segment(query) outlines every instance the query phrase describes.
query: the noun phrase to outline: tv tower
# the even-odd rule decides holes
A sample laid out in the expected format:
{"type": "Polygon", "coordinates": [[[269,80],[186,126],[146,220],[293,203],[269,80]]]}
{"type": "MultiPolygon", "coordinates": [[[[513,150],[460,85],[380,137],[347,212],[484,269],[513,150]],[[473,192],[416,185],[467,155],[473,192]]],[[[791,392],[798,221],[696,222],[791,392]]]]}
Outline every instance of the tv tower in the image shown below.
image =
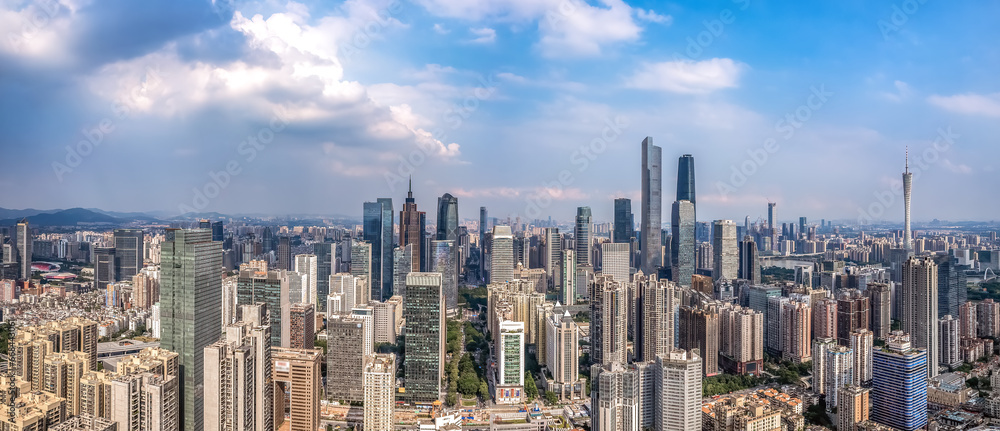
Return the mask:
{"type": "Polygon", "coordinates": [[[911,187],[912,175],[908,169],[908,146],[906,152],[906,159],[904,172],[902,176],[903,180],[904,208],[904,221],[903,244],[903,248],[908,251],[913,251],[911,233],[910,210],[911,187]]]}

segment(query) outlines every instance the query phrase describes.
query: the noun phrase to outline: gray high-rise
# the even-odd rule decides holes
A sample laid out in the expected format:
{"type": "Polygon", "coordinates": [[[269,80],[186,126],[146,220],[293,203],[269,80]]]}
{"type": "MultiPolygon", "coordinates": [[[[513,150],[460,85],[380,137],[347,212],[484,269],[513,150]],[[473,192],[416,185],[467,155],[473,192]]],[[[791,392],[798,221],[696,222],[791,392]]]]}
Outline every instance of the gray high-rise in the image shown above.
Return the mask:
{"type": "Polygon", "coordinates": [[[642,143],[641,184],[641,254],[642,258],[640,268],[645,274],[655,274],[662,263],[661,229],[662,221],[662,153],[660,147],[653,145],[651,137],[646,137],[642,143]]]}
{"type": "Polygon", "coordinates": [[[479,240],[478,244],[480,255],[479,265],[480,271],[479,277],[480,281],[485,282],[486,280],[486,263],[485,244],[488,231],[489,233],[487,223],[488,215],[487,208],[483,206],[484,207],[480,207],[479,240]]]}
{"type": "Polygon", "coordinates": [[[725,279],[728,280],[733,280],[738,277],[739,263],[739,256],[736,237],[736,224],[730,220],[715,220],[713,227],[713,277],[717,280],[725,279]]]}
{"type": "Polygon", "coordinates": [[[458,199],[449,193],[447,193],[438,198],[437,227],[436,240],[447,240],[458,241],[459,232],[458,199]]]}
{"type": "Polygon", "coordinates": [[[616,198],[614,201],[614,222],[612,240],[616,243],[630,243],[635,234],[634,229],[634,218],[631,207],[631,200],[627,198],[616,198]]]}
{"type": "Polygon", "coordinates": [[[31,268],[33,249],[33,240],[30,227],[27,219],[22,219],[16,226],[16,250],[18,258],[19,275],[21,279],[26,280],[31,278],[31,268]]]}
{"type": "Polygon", "coordinates": [[[680,157],[678,163],[677,191],[676,200],[687,200],[696,203],[695,184],[695,169],[693,156],[689,154],[685,154],[680,157]]]}
{"type": "Polygon", "coordinates": [[[372,248],[371,273],[372,273],[370,298],[381,301],[391,296],[393,268],[392,258],[393,242],[393,230],[394,224],[392,202],[390,198],[378,198],[376,202],[364,202],[363,239],[369,242],[372,248]]]}
{"type": "Polygon", "coordinates": [[[435,273],[425,273],[413,272],[407,275],[403,312],[406,325],[405,347],[407,356],[405,365],[406,399],[415,403],[431,403],[440,399],[441,381],[444,374],[446,328],[441,274],[435,273]]]}
{"type": "Polygon", "coordinates": [[[334,273],[333,266],[336,261],[336,257],[335,244],[321,242],[313,244],[313,254],[317,256],[316,291],[317,311],[322,312],[326,312],[326,299],[329,294],[329,276],[334,273]]]}
{"type": "Polygon", "coordinates": [[[449,313],[456,312],[458,308],[457,304],[458,274],[457,266],[459,251],[455,240],[433,240],[431,243],[431,272],[440,273],[442,276],[442,290],[445,297],[445,306],[449,313]]]}
{"type": "Polygon", "coordinates": [[[574,225],[575,249],[576,261],[577,265],[592,265],[591,253],[592,233],[591,235],[592,217],[590,207],[578,207],[574,225]]]}
{"type": "Polygon", "coordinates": [[[116,279],[123,281],[130,280],[143,268],[144,254],[144,237],[142,229],[116,229],[114,232],[115,256],[116,262],[115,267],[116,273],[116,279]]]}
{"type": "Polygon", "coordinates": [[[220,275],[222,266],[222,243],[212,241],[212,231],[206,229],[188,230],[168,229],[161,247],[161,347],[179,354],[180,390],[182,401],[180,411],[185,430],[203,431],[204,385],[203,376],[204,348],[219,340],[221,334],[222,280],[220,275]]]}
{"type": "Polygon", "coordinates": [[[672,277],[674,282],[680,285],[691,286],[691,276],[695,273],[696,261],[695,216],[695,205],[691,201],[683,200],[673,202],[671,219],[672,235],[671,241],[672,277]]]}

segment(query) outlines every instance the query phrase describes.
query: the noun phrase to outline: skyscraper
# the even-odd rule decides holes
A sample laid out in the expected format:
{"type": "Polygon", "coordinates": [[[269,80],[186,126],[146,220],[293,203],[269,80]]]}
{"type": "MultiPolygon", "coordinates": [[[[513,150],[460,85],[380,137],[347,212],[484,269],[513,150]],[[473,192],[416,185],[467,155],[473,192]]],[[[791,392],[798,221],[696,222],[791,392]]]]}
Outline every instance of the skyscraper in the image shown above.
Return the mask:
{"type": "Polygon", "coordinates": [[[802,363],[811,360],[811,309],[806,302],[790,301],[783,304],[781,328],[782,348],[782,358],[797,363],[802,363]]]}
{"type": "Polygon", "coordinates": [[[927,364],[928,377],[933,377],[937,375],[937,369],[940,362],[939,351],[940,343],[938,331],[938,278],[937,267],[931,257],[910,257],[903,265],[901,296],[900,300],[902,312],[901,316],[902,330],[910,336],[913,347],[927,349],[927,364]]]}
{"type": "Polygon", "coordinates": [[[575,249],[576,261],[577,265],[593,265],[593,261],[591,257],[592,233],[591,235],[592,221],[591,211],[590,207],[578,207],[574,227],[575,249]]]}
{"type": "Polygon", "coordinates": [[[641,254],[642,258],[640,268],[645,274],[656,274],[659,267],[663,265],[661,244],[662,208],[662,156],[660,147],[653,145],[651,137],[646,137],[642,143],[641,184],[641,254]]]}
{"type": "Polygon", "coordinates": [[[394,415],[396,384],[396,373],[395,354],[372,354],[365,359],[364,378],[363,377],[364,397],[363,425],[365,430],[394,430],[394,415]]]}
{"type": "Polygon", "coordinates": [[[31,278],[31,268],[33,249],[33,239],[30,227],[27,219],[22,219],[16,226],[16,250],[18,258],[19,274],[19,278],[26,280],[31,278]]]}
{"type": "Polygon", "coordinates": [[[458,311],[457,299],[458,291],[458,271],[457,267],[458,259],[458,249],[454,240],[434,240],[430,242],[432,251],[431,260],[432,266],[430,271],[442,274],[442,287],[445,298],[445,303],[446,309],[450,314],[458,311]]]}
{"type": "Polygon", "coordinates": [[[513,245],[513,236],[509,226],[494,226],[492,235],[491,266],[490,283],[500,283],[513,280],[514,276],[513,245]]]}
{"type": "Polygon", "coordinates": [[[627,321],[626,302],[627,294],[626,283],[620,282],[604,275],[598,275],[593,285],[593,291],[591,295],[591,318],[592,360],[594,364],[626,363],[627,331],[627,321]]]}
{"type": "Polygon", "coordinates": [[[143,268],[144,254],[144,238],[142,229],[116,229],[114,232],[116,280],[130,280],[143,268]]]}
{"type": "Polygon", "coordinates": [[[895,331],[888,336],[885,347],[873,351],[873,364],[872,419],[879,423],[899,430],[910,431],[920,429],[927,424],[927,401],[928,359],[926,349],[916,348],[911,344],[909,335],[899,331],[895,331]]]}
{"type": "Polygon", "coordinates": [[[713,228],[713,277],[717,280],[733,280],[738,277],[739,263],[739,256],[736,237],[736,224],[731,220],[715,220],[713,228]]]}
{"type": "Polygon", "coordinates": [[[289,296],[289,286],[281,271],[262,271],[252,268],[244,268],[239,272],[237,284],[237,304],[242,306],[260,303],[264,303],[270,313],[268,320],[271,326],[271,345],[275,347],[287,347],[290,339],[290,328],[288,324],[288,315],[291,302],[289,296]]]}
{"type": "Polygon", "coordinates": [[[486,266],[486,259],[485,252],[486,238],[488,230],[487,222],[488,216],[487,207],[480,207],[479,234],[479,239],[478,246],[480,254],[479,264],[480,270],[479,280],[482,282],[486,282],[486,274],[485,270],[486,266]]]}
{"type": "Polygon", "coordinates": [[[865,329],[859,329],[851,332],[850,337],[850,347],[854,355],[854,365],[855,367],[853,384],[857,386],[870,386],[872,379],[872,368],[874,335],[872,331],[865,329]]]}
{"type": "Polygon", "coordinates": [[[563,305],[569,306],[575,304],[577,295],[576,288],[577,282],[576,277],[577,271],[577,267],[573,250],[564,250],[562,253],[561,278],[561,285],[559,289],[560,299],[563,305]]]}
{"type": "Polygon", "coordinates": [[[277,269],[284,270],[292,270],[293,266],[290,239],[288,236],[281,236],[278,241],[277,254],[277,269]]]}
{"type": "Polygon", "coordinates": [[[637,328],[635,332],[635,351],[638,360],[644,362],[655,361],[656,357],[671,352],[675,345],[675,314],[676,303],[674,294],[676,285],[666,280],[660,280],[654,275],[637,275],[634,283],[636,289],[640,291],[639,298],[639,315],[636,319],[637,328]]]}
{"type": "Polygon", "coordinates": [[[393,257],[394,262],[393,285],[393,291],[394,295],[405,296],[405,283],[406,275],[413,271],[413,266],[412,245],[395,247],[393,257]]]}
{"type": "Polygon", "coordinates": [[[693,156],[689,154],[685,154],[680,157],[678,161],[677,193],[676,200],[686,200],[696,204],[695,185],[695,173],[694,160],[693,156]]]}
{"type": "Polygon", "coordinates": [[[365,331],[363,318],[346,315],[331,315],[328,319],[326,328],[328,348],[327,353],[327,369],[337,371],[327,373],[326,388],[327,397],[337,401],[363,401],[363,372],[365,353],[365,331]]]}
{"type": "Polygon", "coordinates": [[[306,303],[317,305],[319,296],[317,287],[319,278],[318,267],[319,267],[317,256],[312,254],[299,254],[294,257],[295,265],[295,271],[306,276],[305,283],[302,287],[301,297],[295,298],[290,298],[290,301],[306,303]]]}
{"type": "Polygon", "coordinates": [[[870,395],[871,389],[861,387],[857,385],[850,385],[841,388],[837,398],[839,402],[837,407],[838,409],[837,419],[838,425],[837,430],[842,431],[857,431],[857,425],[870,419],[870,395]]]}
{"type": "Polygon", "coordinates": [[[748,280],[751,285],[761,284],[761,275],[760,260],[756,244],[750,235],[746,235],[743,240],[739,243],[739,263],[738,278],[748,280]]]}
{"type": "Polygon", "coordinates": [[[719,371],[719,315],[714,307],[703,306],[699,308],[685,306],[680,308],[680,322],[678,346],[682,349],[696,349],[700,352],[707,352],[702,357],[702,369],[706,377],[717,375],[719,371]]]}
{"type": "Polygon", "coordinates": [[[523,400],[522,395],[524,391],[525,337],[524,322],[505,320],[499,323],[499,329],[495,343],[494,351],[497,359],[495,382],[495,394],[494,398],[498,404],[517,403],[523,400]]]}
{"type": "MultiPolygon", "coordinates": [[[[565,257],[563,250],[562,238],[558,228],[552,227],[546,227],[544,230],[544,250],[542,254],[543,265],[544,265],[548,279],[552,282],[554,286],[561,282],[560,278],[562,274],[560,268],[561,263],[565,257]]],[[[574,258],[574,266],[576,263],[575,250],[573,254],[574,258]]]]}
{"type": "Polygon", "coordinates": [[[960,353],[961,351],[960,324],[959,320],[950,315],[947,315],[939,320],[939,335],[940,341],[939,351],[941,364],[953,367],[961,366],[963,360],[960,353]]]}
{"type": "Polygon", "coordinates": [[[400,213],[400,235],[399,246],[404,247],[411,244],[411,254],[412,272],[418,272],[424,269],[423,263],[424,237],[426,219],[426,215],[423,211],[418,211],[412,191],[412,181],[411,179],[407,196],[405,200],[403,209],[400,213]]]}
{"type": "Polygon", "coordinates": [[[315,338],[315,305],[308,303],[294,303],[290,305],[289,314],[289,347],[295,349],[313,349],[315,338]]]}
{"type": "Polygon", "coordinates": [[[181,415],[184,429],[199,431],[203,430],[204,385],[203,376],[203,351],[206,346],[219,340],[221,332],[221,276],[222,260],[221,243],[212,241],[210,230],[189,230],[167,229],[160,253],[161,265],[161,347],[180,354],[180,391],[182,395],[181,415]]]}
{"type": "Polygon", "coordinates": [[[231,431],[251,429],[260,430],[273,429],[274,416],[272,412],[274,391],[271,385],[271,348],[266,306],[262,304],[243,306],[243,320],[225,327],[222,338],[204,349],[205,371],[205,421],[204,426],[206,431],[231,431]]]}
{"type": "Polygon", "coordinates": [[[635,236],[634,227],[634,218],[631,207],[631,200],[627,198],[616,198],[614,201],[614,221],[612,239],[615,243],[630,243],[635,236]]]}
{"type": "Polygon", "coordinates": [[[116,249],[112,247],[95,247],[93,255],[94,265],[94,279],[93,288],[96,290],[102,290],[106,288],[108,284],[115,282],[117,272],[115,268],[116,260],[116,249]]]}
{"type": "Polygon", "coordinates": [[[380,301],[391,296],[393,267],[392,262],[393,234],[393,215],[392,202],[390,198],[378,198],[376,202],[364,202],[363,238],[371,244],[372,250],[371,270],[372,274],[370,282],[371,292],[370,298],[380,301]]]}
{"type": "Polygon", "coordinates": [[[331,274],[335,273],[333,266],[336,261],[335,244],[323,242],[313,244],[314,251],[317,261],[315,302],[317,306],[317,311],[322,312],[326,312],[326,299],[330,292],[329,287],[329,278],[331,274]]]}
{"type": "Polygon", "coordinates": [[[585,384],[581,385],[582,382],[579,377],[579,340],[578,327],[567,309],[563,314],[553,313],[545,319],[546,331],[546,365],[552,374],[554,388],[550,389],[557,393],[561,399],[571,399],[582,398],[585,384]]]}
{"type": "Polygon", "coordinates": [[[655,430],[700,430],[702,425],[702,360],[694,350],[688,351],[676,349],[665,355],[658,355],[654,368],[654,405],[655,430]]]}
{"type": "Polygon", "coordinates": [[[627,284],[630,280],[629,253],[629,244],[621,243],[610,243],[606,242],[601,244],[602,274],[611,276],[617,281],[627,284]]]}
{"type": "Polygon", "coordinates": [[[444,370],[445,339],[446,335],[444,305],[444,297],[442,289],[442,278],[440,274],[412,272],[407,277],[407,293],[404,299],[404,318],[406,322],[406,363],[405,367],[406,397],[410,402],[429,403],[439,400],[440,386],[444,370]]]}
{"type": "Polygon", "coordinates": [[[449,240],[458,241],[459,216],[458,215],[458,199],[449,193],[445,193],[444,195],[438,198],[436,240],[449,240]]]}
{"type": "Polygon", "coordinates": [[[627,431],[640,429],[641,373],[634,368],[625,368],[624,363],[615,362],[607,364],[600,364],[596,363],[591,367],[592,385],[591,409],[593,429],[597,431],[627,431]]]}
{"type": "Polygon", "coordinates": [[[888,335],[891,329],[891,290],[888,284],[884,283],[869,283],[867,290],[869,294],[871,309],[870,322],[870,328],[873,332],[875,337],[883,339],[888,335]]]}
{"type": "Polygon", "coordinates": [[[909,172],[908,167],[908,150],[907,148],[905,167],[902,175],[903,183],[904,205],[904,221],[903,244],[903,249],[907,251],[912,251],[913,247],[911,235],[911,225],[910,220],[912,173],[909,172]]]}
{"type": "MultiPolygon", "coordinates": [[[[289,428],[283,428],[282,424],[285,418],[284,414],[275,415],[276,422],[275,429],[288,429],[290,431],[313,431],[319,427],[320,405],[320,391],[322,350],[276,348],[272,351],[273,375],[276,394],[288,393],[289,428]]],[[[274,402],[276,411],[285,412],[285,396],[276,396],[274,402]]]]}
{"type": "Polygon", "coordinates": [[[695,216],[695,207],[692,201],[674,201],[672,208],[672,216],[671,220],[672,236],[671,256],[672,260],[672,273],[673,281],[680,285],[687,286],[691,285],[691,276],[695,273],[696,263],[695,216]]]}
{"type": "Polygon", "coordinates": [[[958,265],[957,259],[950,255],[941,255],[934,258],[938,268],[938,318],[946,316],[944,315],[960,316],[959,309],[960,305],[966,303],[968,290],[967,283],[967,277],[965,271],[969,267],[964,265],[958,265]]]}
{"type": "Polygon", "coordinates": [[[853,361],[854,357],[853,351],[849,348],[844,346],[837,346],[826,350],[824,377],[827,412],[831,412],[837,407],[840,388],[853,383],[855,370],[853,361]]]}
{"type": "Polygon", "coordinates": [[[862,295],[859,291],[852,289],[841,290],[837,299],[837,315],[836,322],[838,343],[844,346],[848,346],[850,342],[850,333],[858,329],[867,329],[869,324],[869,314],[871,310],[867,296],[862,295]]]}

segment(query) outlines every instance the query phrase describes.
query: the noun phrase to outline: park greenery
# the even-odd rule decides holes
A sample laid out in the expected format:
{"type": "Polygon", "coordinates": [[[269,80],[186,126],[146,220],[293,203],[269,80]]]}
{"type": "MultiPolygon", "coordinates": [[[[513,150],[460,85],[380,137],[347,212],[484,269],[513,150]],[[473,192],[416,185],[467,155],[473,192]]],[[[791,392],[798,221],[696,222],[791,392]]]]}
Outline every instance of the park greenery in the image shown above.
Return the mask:
{"type": "Polygon", "coordinates": [[[703,396],[707,397],[709,396],[720,395],[755,387],[766,383],[766,379],[751,375],[739,375],[721,374],[716,376],[706,377],[703,381],[703,396]]]}
{"type": "Polygon", "coordinates": [[[987,299],[992,299],[995,301],[1000,301],[1000,281],[991,281],[978,284],[968,290],[967,298],[971,301],[979,301],[987,299]]]}

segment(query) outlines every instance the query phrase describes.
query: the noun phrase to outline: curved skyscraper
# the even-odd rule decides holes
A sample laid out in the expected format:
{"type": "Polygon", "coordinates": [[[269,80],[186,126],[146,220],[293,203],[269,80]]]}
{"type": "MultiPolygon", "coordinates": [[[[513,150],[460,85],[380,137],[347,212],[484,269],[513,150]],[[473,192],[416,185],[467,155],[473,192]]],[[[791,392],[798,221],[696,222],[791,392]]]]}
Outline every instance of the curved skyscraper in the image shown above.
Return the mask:
{"type": "Polygon", "coordinates": [[[640,268],[645,274],[655,274],[662,263],[661,229],[662,221],[662,153],[660,147],[653,145],[651,137],[646,137],[642,143],[641,186],[641,252],[642,260],[640,268]]]}
{"type": "Polygon", "coordinates": [[[685,154],[679,158],[678,165],[677,195],[676,200],[687,200],[696,203],[695,194],[695,169],[693,156],[689,154],[685,154]]]}
{"type": "Polygon", "coordinates": [[[436,240],[447,240],[458,241],[458,230],[459,226],[458,209],[458,199],[449,193],[446,193],[438,199],[437,226],[437,231],[436,240]]]}

